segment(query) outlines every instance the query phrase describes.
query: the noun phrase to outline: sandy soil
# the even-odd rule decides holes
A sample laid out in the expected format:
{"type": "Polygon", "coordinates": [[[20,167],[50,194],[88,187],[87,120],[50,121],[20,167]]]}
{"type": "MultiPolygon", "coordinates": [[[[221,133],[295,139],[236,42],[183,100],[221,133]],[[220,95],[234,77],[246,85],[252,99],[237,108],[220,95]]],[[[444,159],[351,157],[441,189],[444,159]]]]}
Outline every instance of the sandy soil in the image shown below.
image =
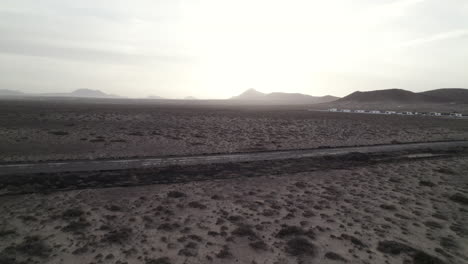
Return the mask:
{"type": "Polygon", "coordinates": [[[185,263],[421,263],[468,263],[468,253],[468,157],[458,157],[388,163],[335,170],[325,170],[272,176],[268,174],[258,177],[136,187],[99,189],[0,197],[0,263],[146,263],[150,264],[185,263]]]}
{"type": "Polygon", "coordinates": [[[99,104],[64,102],[59,101],[47,102],[33,101],[27,102],[5,101],[0,104],[0,162],[75,159],[115,158],[120,157],[178,155],[212,153],[247,152],[251,151],[340,146],[384,144],[399,142],[412,142],[468,139],[468,120],[459,120],[425,117],[391,116],[312,112],[303,107],[274,109],[270,107],[223,106],[188,106],[119,104],[103,103],[99,104]]]}

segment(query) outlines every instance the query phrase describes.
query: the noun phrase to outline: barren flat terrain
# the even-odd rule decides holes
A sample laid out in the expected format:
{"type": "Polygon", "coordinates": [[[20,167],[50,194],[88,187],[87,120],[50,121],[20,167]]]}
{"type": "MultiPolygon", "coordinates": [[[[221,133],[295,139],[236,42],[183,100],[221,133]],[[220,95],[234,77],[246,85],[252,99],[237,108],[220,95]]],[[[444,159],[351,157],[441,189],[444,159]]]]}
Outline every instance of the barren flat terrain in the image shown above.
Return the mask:
{"type": "Polygon", "coordinates": [[[444,158],[391,162],[309,171],[304,167],[302,172],[280,173],[266,170],[256,177],[245,177],[174,184],[164,184],[134,187],[80,190],[47,194],[34,194],[0,197],[0,263],[7,263],[227,263],[466,263],[468,259],[468,178],[468,160],[465,155],[444,158]]]}
{"type": "Polygon", "coordinates": [[[461,140],[468,139],[468,120],[421,117],[350,114],[307,111],[308,106],[301,106],[276,108],[269,106],[258,107],[238,106],[194,105],[168,105],[123,103],[119,101],[85,102],[63,101],[57,99],[45,101],[2,101],[0,105],[0,162],[51,160],[110,158],[224,153],[323,147],[364,145],[449,140],[461,140]]]}

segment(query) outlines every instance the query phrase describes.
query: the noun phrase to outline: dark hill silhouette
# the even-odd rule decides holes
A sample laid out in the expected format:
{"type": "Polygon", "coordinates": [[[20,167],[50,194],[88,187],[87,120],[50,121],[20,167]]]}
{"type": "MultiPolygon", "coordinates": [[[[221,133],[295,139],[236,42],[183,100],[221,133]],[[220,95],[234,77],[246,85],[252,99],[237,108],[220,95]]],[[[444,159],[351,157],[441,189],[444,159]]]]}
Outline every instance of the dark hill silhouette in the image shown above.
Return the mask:
{"type": "Polygon", "coordinates": [[[425,94],[416,93],[409,91],[401,89],[389,89],[385,90],[378,90],[374,91],[362,92],[358,91],[351,94],[336,101],[340,103],[346,102],[365,103],[375,103],[379,102],[388,103],[400,103],[404,104],[413,103],[441,103],[445,101],[443,98],[441,98],[425,94]]]}
{"type": "Polygon", "coordinates": [[[439,98],[444,99],[444,101],[451,103],[461,103],[468,104],[468,89],[456,88],[443,88],[441,89],[432,90],[428,91],[419,93],[421,94],[439,98]]]}
{"type": "Polygon", "coordinates": [[[0,96],[22,96],[25,94],[19,91],[6,89],[0,89],[0,96]]]}
{"type": "Polygon", "coordinates": [[[256,102],[276,104],[302,104],[323,103],[330,102],[338,99],[338,97],[330,96],[317,97],[309,95],[297,93],[288,93],[276,92],[267,94],[257,91],[254,89],[249,89],[238,96],[231,98],[231,100],[243,101],[250,102],[256,102]]]}
{"type": "Polygon", "coordinates": [[[68,94],[71,96],[76,97],[84,97],[101,98],[118,97],[113,95],[107,94],[99,90],[85,89],[78,89],[68,94]]]}
{"type": "Polygon", "coordinates": [[[19,91],[13,90],[9,90],[3,89],[5,90],[0,90],[0,96],[6,97],[7,96],[12,96],[35,97],[41,96],[46,97],[67,97],[90,98],[122,98],[122,97],[115,95],[105,93],[99,90],[85,89],[78,89],[68,93],[23,93],[19,91]]]}

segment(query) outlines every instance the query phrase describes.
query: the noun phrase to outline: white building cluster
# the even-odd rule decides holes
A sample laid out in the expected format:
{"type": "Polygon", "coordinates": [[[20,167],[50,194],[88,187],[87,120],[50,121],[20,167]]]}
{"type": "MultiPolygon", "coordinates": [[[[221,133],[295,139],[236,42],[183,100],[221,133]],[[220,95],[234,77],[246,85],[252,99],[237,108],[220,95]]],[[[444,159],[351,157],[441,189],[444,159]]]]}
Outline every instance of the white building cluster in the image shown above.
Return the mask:
{"type": "Polygon", "coordinates": [[[376,114],[395,115],[422,116],[427,116],[450,117],[461,118],[464,116],[460,113],[452,112],[453,113],[431,112],[417,112],[405,111],[401,112],[393,111],[368,110],[360,110],[342,109],[332,108],[327,110],[330,112],[334,112],[351,113],[372,114],[376,114]]]}

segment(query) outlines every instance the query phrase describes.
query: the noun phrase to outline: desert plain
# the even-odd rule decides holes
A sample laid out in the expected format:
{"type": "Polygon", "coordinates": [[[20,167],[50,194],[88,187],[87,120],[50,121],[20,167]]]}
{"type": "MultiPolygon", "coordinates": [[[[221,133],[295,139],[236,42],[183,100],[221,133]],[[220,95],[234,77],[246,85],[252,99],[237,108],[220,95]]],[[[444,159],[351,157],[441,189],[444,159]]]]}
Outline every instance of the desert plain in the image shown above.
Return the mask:
{"type": "Polygon", "coordinates": [[[52,160],[117,158],[243,152],[328,147],[454,140],[468,140],[468,124],[466,120],[443,118],[408,116],[332,113],[320,111],[308,111],[311,106],[279,106],[217,105],[166,105],[151,103],[120,103],[111,100],[103,101],[71,101],[57,100],[3,101],[0,105],[0,162],[52,160]]]}
{"type": "MultiPolygon", "coordinates": [[[[0,196],[0,263],[133,263],[156,264],[183,263],[409,263],[468,263],[468,156],[465,149],[427,157],[384,159],[355,155],[350,158],[288,160],[227,165],[210,168],[174,168],[164,172],[166,181],[153,184],[113,186],[113,172],[94,172],[106,176],[106,184],[77,185],[72,188],[49,188],[22,185],[25,192],[0,196]],[[171,180],[183,175],[183,181],[171,180]]],[[[2,101],[0,115],[0,156],[2,163],[87,159],[108,159],[264,151],[274,150],[458,140],[468,140],[468,121],[444,118],[348,114],[311,111],[306,107],[261,107],[205,105],[103,104],[58,101],[20,103],[13,101],[2,101]]],[[[119,177],[138,178],[141,172],[134,170],[121,172],[119,177]]],[[[144,171],[145,177],[158,177],[163,171],[144,171]]],[[[53,181],[50,186],[69,187],[53,181]]],[[[0,188],[8,188],[7,183],[0,181],[0,188]]]]}

